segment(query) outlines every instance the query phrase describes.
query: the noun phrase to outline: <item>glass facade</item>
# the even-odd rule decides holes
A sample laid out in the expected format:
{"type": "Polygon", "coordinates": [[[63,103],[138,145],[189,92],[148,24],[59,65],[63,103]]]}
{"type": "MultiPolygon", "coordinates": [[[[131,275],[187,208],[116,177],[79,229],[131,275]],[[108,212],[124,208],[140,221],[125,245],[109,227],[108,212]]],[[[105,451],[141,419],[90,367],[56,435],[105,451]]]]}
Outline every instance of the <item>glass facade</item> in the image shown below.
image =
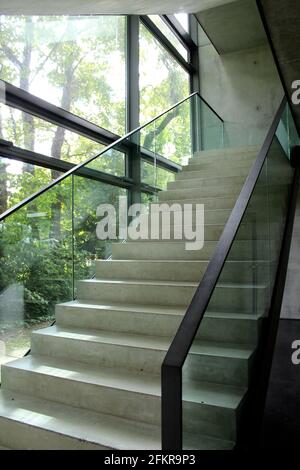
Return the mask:
{"type": "Polygon", "coordinates": [[[10,16],[0,16],[0,57],[1,63],[0,78],[53,104],[82,117],[100,126],[122,135],[125,130],[125,82],[126,18],[122,16],[10,16]]]}
{"type": "Polygon", "coordinates": [[[140,58],[139,71],[140,103],[140,123],[143,124],[163,111],[189,95],[189,75],[155,38],[147,28],[141,24],[140,27],[140,58]]]}
{"type": "Polygon", "coordinates": [[[0,347],[0,362],[24,355],[29,347],[31,330],[52,324],[55,304],[76,298],[76,281],[95,275],[95,259],[108,259],[112,249],[111,240],[100,240],[96,235],[98,205],[103,203],[112,205],[119,216],[119,196],[133,198],[135,187],[140,185],[139,196],[143,203],[155,202],[159,190],[166,189],[178,169],[171,161],[182,162],[191,154],[191,133],[186,131],[190,117],[190,101],[183,102],[176,111],[166,113],[154,123],[116,144],[119,135],[125,135],[128,109],[135,105],[142,124],[189,95],[190,74],[186,72],[191,55],[160,17],[152,18],[166,40],[159,41],[141,22],[132,43],[141,50],[131,70],[128,69],[128,46],[130,17],[120,16],[0,16],[0,347]],[[100,155],[75,172],[8,215],[2,215],[59,177],[72,166],[84,162],[96,155],[100,155]],[[139,82],[138,99],[133,104],[126,98],[133,72],[139,82]],[[137,158],[141,166],[141,177],[139,181],[132,167],[132,161],[137,158]],[[180,54],[187,67],[180,66],[176,52],[180,54]],[[168,50],[167,43],[173,44],[175,52],[168,50]],[[155,78],[153,74],[153,63],[156,68],[155,78]],[[164,155],[164,164],[159,163],[164,155]]]}

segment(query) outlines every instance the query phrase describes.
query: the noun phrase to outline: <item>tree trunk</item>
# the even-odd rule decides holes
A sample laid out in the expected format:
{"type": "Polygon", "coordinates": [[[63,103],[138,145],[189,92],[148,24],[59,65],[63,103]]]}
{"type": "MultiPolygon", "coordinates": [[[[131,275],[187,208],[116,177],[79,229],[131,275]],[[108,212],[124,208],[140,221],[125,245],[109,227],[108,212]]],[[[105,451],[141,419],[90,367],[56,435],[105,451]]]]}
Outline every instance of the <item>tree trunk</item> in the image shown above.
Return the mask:
{"type": "MultiPolygon", "coordinates": [[[[33,26],[31,17],[25,17],[25,43],[23,51],[23,55],[22,66],[20,70],[20,86],[22,90],[29,91],[29,84],[31,63],[33,44],[33,26]]],[[[35,136],[35,132],[34,119],[32,115],[26,113],[22,113],[24,143],[25,149],[29,150],[34,151],[35,136]]],[[[34,174],[34,168],[32,165],[24,164],[24,171],[34,174]]]]}
{"type": "MultiPolygon", "coordinates": [[[[60,191],[61,186],[59,184],[56,188],[56,201],[52,204],[51,209],[51,237],[55,238],[56,240],[60,240],[61,236],[61,211],[63,200],[62,195],[60,191]]],[[[72,82],[74,70],[73,67],[73,60],[66,67],[64,77],[64,84],[61,103],[61,107],[66,110],[69,111],[71,107],[72,95],[72,82]]],[[[61,159],[62,148],[64,143],[65,135],[65,129],[61,127],[57,127],[52,143],[51,152],[51,156],[56,158],[61,159]]],[[[60,174],[57,170],[52,170],[51,173],[52,179],[56,179],[60,174]]]]}
{"type": "MultiPolygon", "coordinates": [[[[0,214],[7,210],[8,204],[8,199],[7,180],[6,163],[0,158],[0,214]]],[[[2,121],[1,110],[0,112],[0,138],[3,139],[2,125],[2,121]]]]}

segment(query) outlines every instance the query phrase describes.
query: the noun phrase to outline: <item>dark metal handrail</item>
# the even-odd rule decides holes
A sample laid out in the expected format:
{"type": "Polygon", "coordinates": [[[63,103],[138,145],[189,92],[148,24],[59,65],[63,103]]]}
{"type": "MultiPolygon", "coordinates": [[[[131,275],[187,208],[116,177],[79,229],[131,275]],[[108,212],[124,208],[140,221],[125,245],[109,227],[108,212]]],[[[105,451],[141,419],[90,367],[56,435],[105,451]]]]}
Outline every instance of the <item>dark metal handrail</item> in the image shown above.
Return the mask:
{"type": "MultiPolygon", "coordinates": [[[[85,166],[89,164],[96,159],[111,149],[118,146],[124,142],[133,135],[146,127],[169,112],[176,108],[176,107],[189,100],[194,96],[198,95],[201,100],[217,117],[222,123],[224,123],[223,119],[219,116],[207,102],[202,98],[198,92],[194,92],[187,97],[181,100],[146,123],[131,131],[124,136],[107,146],[99,153],[89,158],[84,162],[77,165],[35,193],[21,201],[11,208],[4,212],[0,216],[0,221],[2,221],[6,218],[44,193],[65,179],[69,176],[74,174],[85,166]]],[[[162,161],[167,160],[163,157],[161,157],[162,161]]],[[[180,166],[174,163],[174,166],[180,166]]]]}
{"type": "Polygon", "coordinates": [[[163,361],[161,374],[162,392],[162,449],[167,450],[182,449],[182,368],[205,313],[230,250],[242,221],[270,148],[286,103],[285,96],[281,103],[263,144],[246,180],[221,236],[211,259],[182,321],[163,361]]]}

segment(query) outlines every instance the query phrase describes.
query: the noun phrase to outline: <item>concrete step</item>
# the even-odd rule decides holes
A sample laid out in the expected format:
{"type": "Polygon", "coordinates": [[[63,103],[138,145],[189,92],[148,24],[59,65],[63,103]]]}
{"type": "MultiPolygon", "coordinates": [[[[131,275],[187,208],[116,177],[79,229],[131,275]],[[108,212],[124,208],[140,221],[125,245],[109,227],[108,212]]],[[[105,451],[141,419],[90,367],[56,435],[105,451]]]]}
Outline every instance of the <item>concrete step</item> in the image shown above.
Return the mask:
{"type": "MultiPolygon", "coordinates": [[[[215,163],[215,170],[211,165],[207,164],[203,164],[199,163],[201,166],[201,170],[195,171],[194,167],[189,170],[185,166],[185,171],[182,171],[176,174],[176,181],[179,181],[187,179],[199,179],[207,177],[211,177],[213,174],[218,175],[218,167],[220,166],[215,163]]],[[[226,167],[222,168],[222,175],[225,177],[244,177],[244,180],[248,176],[250,168],[249,164],[246,165],[244,164],[239,166],[233,165],[226,167]]],[[[194,163],[198,162],[198,160],[195,160],[194,163]]]]}
{"type": "MultiPolygon", "coordinates": [[[[242,189],[243,184],[223,185],[194,188],[187,188],[167,190],[159,192],[158,196],[159,202],[167,202],[177,200],[181,200],[182,204],[188,199],[190,200],[199,201],[203,198],[210,197],[229,197],[234,198],[234,205],[242,189]]],[[[267,195],[270,195],[271,204],[278,204],[279,201],[282,206],[283,202],[282,196],[287,190],[290,184],[281,184],[282,183],[271,185],[267,187],[261,183],[256,186],[254,196],[251,201],[253,206],[256,202],[257,205],[259,201],[264,201],[267,205],[267,195]]]]}
{"type": "MultiPolygon", "coordinates": [[[[189,219],[184,216],[181,223],[175,224],[173,219],[166,218],[162,218],[158,221],[154,220],[153,224],[150,218],[148,225],[145,218],[138,228],[136,233],[128,233],[127,241],[169,241],[189,241],[195,232],[199,238],[204,236],[204,241],[218,241],[224,230],[226,224],[209,224],[204,221],[204,225],[195,225],[198,220],[196,214],[189,219]]],[[[235,240],[246,240],[267,239],[271,231],[273,238],[277,240],[280,235],[280,224],[273,222],[264,220],[260,221],[251,221],[251,217],[247,214],[245,221],[240,226],[236,235],[235,240]]],[[[177,219],[175,222],[180,222],[177,219]]]]}
{"type": "MultiPolygon", "coordinates": [[[[66,328],[86,328],[86,329],[155,336],[163,336],[173,338],[187,309],[180,306],[173,307],[146,305],[128,305],[113,303],[96,303],[73,301],[56,305],[56,322],[59,327],[66,328]]],[[[206,312],[196,338],[210,341],[231,342],[243,344],[256,344],[260,328],[260,319],[254,315],[242,313],[206,312]]]]}
{"type": "MultiPolygon", "coordinates": [[[[1,444],[12,449],[25,450],[157,450],[161,448],[159,427],[136,422],[116,417],[45,400],[10,391],[0,391],[0,440],[1,444]]],[[[185,449],[212,450],[224,450],[233,448],[234,442],[214,438],[197,434],[185,433],[185,449]]]]}
{"type": "MultiPolygon", "coordinates": [[[[177,260],[208,261],[216,248],[217,241],[205,241],[204,246],[201,250],[187,250],[185,242],[181,241],[132,241],[125,243],[112,243],[112,258],[119,260],[131,259],[134,260],[177,260]]],[[[268,254],[267,251],[269,244],[264,240],[258,240],[253,243],[246,240],[236,240],[230,252],[229,261],[249,261],[254,258],[253,251],[255,249],[255,259],[264,261],[268,254]]]]}
{"type": "MultiPolygon", "coordinates": [[[[137,233],[132,234],[129,232],[127,239],[128,242],[133,241],[157,240],[174,241],[179,240],[188,241],[195,232],[200,235],[200,234],[204,233],[204,240],[211,241],[218,241],[224,229],[225,224],[205,224],[203,229],[203,225],[193,225],[196,220],[196,216],[191,220],[192,224],[188,224],[183,221],[183,224],[175,225],[171,221],[164,219],[159,223],[155,223],[152,225],[150,220],[149,225],[145,223],[138,228],[137,233]]],[[[245,238],[249,238],[249,233],[241,230],[238,236],[242,237],[245,232],[245,238]]]]}
{"type": "MultiPolygon", "coordinates": [[[[208,265],[208,261],[158,260],[116,260],[112,259],[108,260],[96,260],[96,279],[125,279],[140,280],[185,281],[199,282],[203,275],[208,265]]],[[[222,273],[220,281],[232,283],[236,282],[256,284],[255,282],[263,283],[267,279],[269,266],[266,262],[257,260],[256,262],[244,261],[229,261],[225,263],[222,273]]]]}
{"type": "Polygon", "coordinates": [[[221,163],[223,167],[229,167],[233,168],[236,164],[240,164],[244,163],[246,165],[251,165],[254,161],[258,154],[258,152],[233,152],[226,154],[220,154],[212,156],[212,155],[203,154],[201,153],[197,153],[189,160],[188,165],[210,164],[217,163],[220,167],[221,163]]]}
{"type": "MultiPolygon", "coordinates": [[[[14,362],[9,366],[5,367],[3,373],[5,380],[5,389],[18,392],[25,390],[28,395],[119,417],[134,421],[160,426],[161,418],[161,376],[153,376],[131,371],[91,366],[77,362],[42,356],[28,356],[14,362]]],[[[183,424],[185,431],[204,433],[214,437],[232,440],[236,439],[236,415],[246,390],[242,388],[232,387],[224,385],[192,382],[184,384],[183,405],[185,419],[183,424]]]]}
{"type": "MultiPolygon", "coordinates": [[[[174,205],[170,205],[168,203],[164,203],[157,205],[152,203],[149,208],[149,212],[141,214],[139,217],[141,223],[151,223],[151,215],[156,221],[157,214],[159,211],[159,220],[170,217],[170,222],[175,224],[180,222],[182,217],[185,211],[190,218],[191,216],[195,220],[196,209],[196,205],[188,203],[187,204],[175,203],[174,205]]],[[[205,223],[210,224],[224,224],[228,219],[231,213],[231,209],[227,210],[225,209],[217,210],[219,209],[212,210],[206,209],[205,205],[205,223]]]]}
{"type": "MultiPolygon", "coordinates": [[[[37,330],[32,333],[32,354],[62,358],[72,361],[113,368],[133,370],[159,376],[162,362],[170,345],[169,338],[146,335],[137,335],[122,333],[81,329],[65,329],[56,325],[42,330],[37,330]]],[[[212,342],[194,341],[193,345],[186,362],[184,372],[185,380],[213,382],[237,386],[247,386],[249,370],[254,350],[251,346],[224,343],[220,344],[212,342]]]]}
{"type": "Polygon", "coordinates": [[[252,146],[234,147],[225,147],[216,149],[206,150],[199,151],[194,153],[194,156],[198,156],[204,159],[204,158],[211,159],[212,157],[221,158],[228,156],[231,160],[232,159],[236,157],[236,155],[246,154],[250,154],[254,153],[255,154],[260,150],[261,146],[259,145],[250,145],[252,146]]]}
{"type": "Polygon", "coordinates": [[[220,171],[220,168],[225,169],[228,174],[230,174],[230,171],[235,172],[239,172],[241,171],[246,172],[246,176],[248,175],[251,168],[256,158],[251,159],[233,160],[228,160],[224,163],[218,159],[203,160],[197,157],[192,157],[189,161],[187,165],[182,166],[181,174],[192,174],[192,173],[205,171],[209,175],[218,175],[220,171]]]}
{"type": "Polygon", "coordinates": [[[209,260],[216,246],[217,241],[206,242],[201,250],[193,251],[188,251],[184,242],[177,242],[173,241],[169,242],[157,241],[145,241],[141,242],[137,241],[133,241],[126,243],[112,243],[112,258],[120,260],[123,259],[130,259],[137,260],[141,259],[154,260],[202,260],[206,261],[209,260]]]}
{"type": "Polygon", "coordinates": [[[225,197],[223,196],[234,198],[235,202],[240,193],[242,186],[240,185],[229,186],[221,185],[220,187],[216,186],[210,187],[212,186],[197,188],[185,188],[168,190],[159,192],[158,197],[159,201],[161,202],[173,200],[180,199],[184,202],[186,199],[200,200],[205,197],[225,197]]]}
{"type": "MultiPolygon", "coordinates": [[[[117,280],[112,280],[92,279],[88,280],[79,281],[77,287],[77,298],[80,300],[98,302],[115,302],[121,304],[138,304],[153,305],[176,306],[180,305],[184,306],[188,306],[199,283],[186,282],[164,281],[117,280]]],[[[266,290],[265,285],[258,285],[224,284],[218,283],[215,289],[210,303],[210,307],[218,310],[223,309],[227,311],[238,311],[251,313],[263,312],[266,302],[266,290]],[[254,312],[254,303],[256,306],[254,312]]]]}
{"type": "Polygon", "coordinates": [[[185,179],[179,179],[174,181],[167,184],[167,190],[189,189],[194,188],[205,188],[207,187],[212,188],[221,187],[225,189],[229,187],[241,187],[244,182],[246,178],[243,176],[232,176],[216,175],[208,177],[210,176],[205,177],[185,179]]]}
{"type": "MultiPolygon", "coordinates": [[[[234,196],[230,196],[224,195],[223,197],[219,196],[213,197],[215,196],[211,196],[192,198],[186,198],[170,199],[167,201],[163,201],[164,205],[165,204],[171,205],[176,204],[177,207],[181,207],[183,209],[184,205],[204,204],[206,211],[212,210],[212,211],[216,210],[220,211],[222,210],[231,211],[234,206],[236,202],[236,198],[234,196]]],[[[162,204],[162,202],[158,202],[158,204],[162,204]]]]}

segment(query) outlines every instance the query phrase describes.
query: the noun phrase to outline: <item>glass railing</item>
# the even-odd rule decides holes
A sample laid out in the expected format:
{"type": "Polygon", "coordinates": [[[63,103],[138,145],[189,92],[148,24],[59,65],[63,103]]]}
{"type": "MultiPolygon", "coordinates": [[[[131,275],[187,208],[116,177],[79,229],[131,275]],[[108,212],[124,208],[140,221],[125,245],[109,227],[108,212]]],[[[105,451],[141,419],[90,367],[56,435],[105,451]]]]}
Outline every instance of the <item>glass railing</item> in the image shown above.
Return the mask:
{"type": "Polygon", "coordinates": [[[110,258],[112,240],[101,240],[97,234],[97,225],[102,216],[96,212],[100,204],[109,204],[115,209],[116,221],[115,234],[116,240],[123,241],[119,234],[119,196],[128,196],[129,200],[140,198],[145,205],[155,201],[158,191],[167,187],[168,182],[173,180],[176,172],[188,161],[194,150],[200,148],[201,131],[199,117],[204,116],[202,131],[209,128],[210,138],[219,147],[222,142],[223,123],[197,94],[193,94],[154,120],[109,146],[97,156],[80,165],[70,174],[65,174],[45,191],[41,192],[0,219],[0,354],[4,357],[22,356],[29,348],[31,330],[51,323],[54,319],[55,304],[76,298],[76,281],[92,277],[95,272],[95,260],[110,258]],[[126,160],[126,176],[120,177],[120,164],[122,168],[123,154],[126,160]],[[110,175],[102,174],[108,167],[110,175]],[[176,163],[168,166],[169,161],[176,163]]]}
{"type": "Polygon", "coordinates": [[[258,179],[223,267],[196,335],[184,363],[182,371],[183,418],[183,448],[190,448],[191,432],[196,436],[209,435],[213,438],[235,442],[237,437],[238,409],[247,389],[251,372],[251,362],[259,340],[259,334],[263,318],[267,316],[270,308],[271,300],[283,237],[294,171],[291,167],[288,158],[291,146],[300,141],[289,130],[283,135],[283,129],[291,128],[291,121],[287,127],[285,118],[289,111],[286,107],[271,144],[258,179]],[[206,420],[205,411],[193,414],[189,406],[191,391],[193,391],[193,401],[208,406],[211,397],[215,396],[215,402],[222,398],[219,393],[225,393],[223,402],[224,408],[220,408],[214,417],[211,412],[206,420]],[[219,319],[217,330],[212,328],[215,317],[219,319]],[[211,357],[216,354],[216,359],[202,359],[205,354],[211,357]],[[235,407],[237,411],[236,415],[228,411],[235,407]],[[245,365],[245,359],[249,360],[249,369],[245,365]],[[197,389],[202,391],[197,398],[197,389]],[[241,323],[241,319],[248,320],[241,323]]]}

